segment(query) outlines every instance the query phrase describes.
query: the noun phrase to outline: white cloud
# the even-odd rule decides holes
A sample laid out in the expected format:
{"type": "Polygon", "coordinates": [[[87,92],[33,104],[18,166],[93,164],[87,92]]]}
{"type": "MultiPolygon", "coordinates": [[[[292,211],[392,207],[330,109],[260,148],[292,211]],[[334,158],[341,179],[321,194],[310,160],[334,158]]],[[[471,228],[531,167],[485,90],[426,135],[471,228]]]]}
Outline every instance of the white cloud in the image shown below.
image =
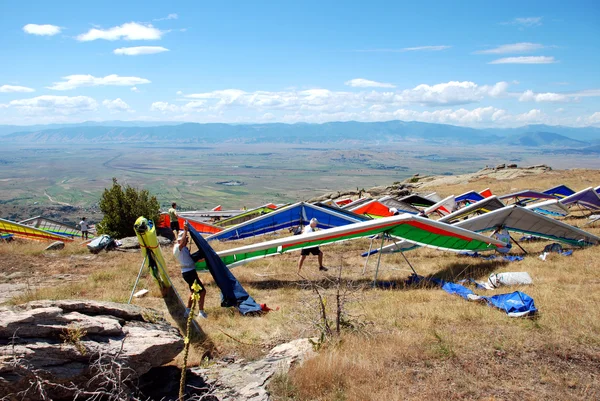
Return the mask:
{"type": "Polygon", "coordinates": [[[182,94],[183,96],[183,92],[181,91],[177,91],[176,94],[181,96],[182,94]]]}
{"type": "Polygon", "coordinates": [[[555,111],[555,113],[561,113],[565,112],[565,109],[563,108],[557,108],[555,111]]]}
{"type": "Polygon", "coordinates": [[[114,54],[119,55],[135,56],[142,55],[155,54],[170,51],[167,48],[159,46],[140,46],[136,47],[128,47],[118,48],[113,51],[114,54]]]}
{"type": "Polygon", "coordinates": [[[353,87],[363,87],[361,88],[369,87],[392,88],[396,86],[390,83],[384,83],[365,79],[361,78],[357,78],[345,82],[345,85],[353,87]]]}
{"type": "Polygon", "coordinates": [[[354,50],[354,52],[377,53],[398,53],[414,51],[440,51],[448,49],[452,47],[447,45],[434,45],[432,46],[419,46],[415,47],[395,48],[397,49],[391,48],[386,48],[366,49],[354,50]]]}
{"type": "Polygon", "coordinates": [[[160,102],[153,102],[151,105],[150,110],[152,111],[167,112],[178,112],[180,111],[180,107],[166,102],[158,101],[160,102]]]}
{"type": "Polygon", "coordinates": [[[545,46],[541,44],[526,42],[520,42],[522,43],[507,44],[496,47],[491,49],[476,51],[475,54],[507,54],[522,53],[531,52],[545,48],[545,46]]]}
{"type": "Polygon", "coordinates": [[[421,84],[412,89],[402,91],[397,96],[397,101],[408,103],[416,103],[429,106],[450,105],[466,104],[481,101],[485,96],[494,97],[499,97],[505,94],[509,84],[505,82],[499,82],[494,85],[485,85],[481,86],[473,82],[467,81],[460,82],[456,81],[433,85],[421,84]]]}
{"type": "Polygon", "coordinates": [[[591,115],[592,116],[587,117],[587,123],[597,125],[595,124],[600,124],[600,112],[596,112],[591,115]]]}
{"type": "Polygon", "coordinates": [[[102,102],[103,106],[104,106],[110,110],[117,111],[129,111],[131,108],[128,104],[121,99],[117,98],[118,99],[110,100],[107,99],[102,102]]]}
{"type": "Polygon", "coordinates": [[[551,92],[545,93],[535,93],[531,90],[527,90],[519,97],[519,101],[522,102],[532,101],[539,102],[568,102],[572,99],[570,97],[564,94],[552,93],[551,92]]]}
{"type": "Polygon", "coordinates": [[[91,29],[86,33],[77,36],[77,40],[82,41],[91,41],[101,39],[112,41],[121,39],[128,40],[156,40],[160,39],[164,33],[150,24],[145,25],[134,22],[130,22],[122,25],[103,30],[96,28],[91,29]]]}
{"type": "Polygon", "coordinates": [[[504,25],[516,25],[522,27],[533,27],[542,25],[542,21],[543,17],[519,17],[507,22],[501,23],[504,25]]]}
{"type": "Polygon", "coordinates": [[[57,34],[61,32],[62,28],[58,26],[46,24],[41,25],[35,24],[27,24],[22,28],[25,33],[41,36],[52,36],[57,34]]]}
{"type": "Polygon", "coordinates": [[[57,96],[45,95],[27,99],[14,100],[8,103],[8,107],[13,107],[26,114],[43,114],[56,113],[65,115],[70,114],[74,114],[86,111],[92,111],[97,109],[97,102],[92,98],[85,96],[76,96],[72,97],[66,96],[57,96]]]}
{"type": "Polygon", "coordinates": [[[424,46],[412,47],[408,47],[401,49],[404,51],[440,51],[445,50],[451,48],[451,46],[445,45],[438,45],[436,46],[424,46]]]}
{"type": "Polygon", "coordinates": [[[1,85],[3,86],[0,86],[0,93],[12,93],[17,92],[19,93],[34,92],[35,90],[31,88],[22,86],[5,85],[1,85]]]}
{"type": "Polygon", "coordinates": [[[557,62],[554,57],[550,56],[522,56],[520,57],[510,57],[493,60],[487,64],[551,64],[557,62]]]}
{"type": "Polygon", "coordinates": [[[139,89],[137,87],[134,86],[129,89],[133,92],[137,92],[135,93],[139,92],[139,89]]]}
{"type": "Polygon", "coordinates": [[[153,19],[153,21],[157,21],[172,20],[178,19],[178,14],[174,13],[170,13],[172,14],[169,14],[165,17],[161,18],[153,19]]]}
{"type": "Polygon", "coordinates": [[[138,77],[125,77],[113,74],[103,77],[95,77],[91,75],[72,75],[64,77],[62,82],[56,82],[47,89],[60,90],[68,90],[75,89],[79,87],[90,86],[133,86],[143,84],[147,84],[151,82],[147,79],[138,77]]]}

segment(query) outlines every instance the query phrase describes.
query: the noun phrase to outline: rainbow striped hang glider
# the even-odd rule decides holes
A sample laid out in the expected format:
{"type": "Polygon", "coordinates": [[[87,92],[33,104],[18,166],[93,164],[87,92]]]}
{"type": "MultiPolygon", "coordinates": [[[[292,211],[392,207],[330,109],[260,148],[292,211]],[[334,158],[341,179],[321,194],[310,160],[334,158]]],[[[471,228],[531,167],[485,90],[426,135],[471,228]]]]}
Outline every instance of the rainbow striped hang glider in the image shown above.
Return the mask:
{"type": "MultiPolygon", "coordinates": [[[[19,224],[27,225],[45,231],[65,236],[72,237],[81,237],[82,234],[80,230],[73,226],[40,216],[38,216],[19,222],[19,224]]],[[[95,237],[93,235],[89,235],[90,239],[95,237]]]]}
{"type": "Polygon", "coordinates": [[[39,240],[64,241],[73,241],[73,238],[68,236],[46,231],[23,224],[18,223],[7,220],[0,219],[0,232],[8,234],[12,234],[16,237],[28,239],[39,240]]]}
{"type": "MultiPolygon", "coordinates": [[[[371,236],[384,233],[393,236],[409,240],[416,244],[442,250],[463,251],[477,251],[492,250],[506,245],[503,242],[466,230],[446,224],[412,215],[402,215],[361,222],[319,231],[299,236],[293,236],[227,250],[216,253],[229,268],[256,259],[302,249],[371,236]]],[[[203,270],[207,267],[202,259],[196,263],[197,270],[203,270]]]]}

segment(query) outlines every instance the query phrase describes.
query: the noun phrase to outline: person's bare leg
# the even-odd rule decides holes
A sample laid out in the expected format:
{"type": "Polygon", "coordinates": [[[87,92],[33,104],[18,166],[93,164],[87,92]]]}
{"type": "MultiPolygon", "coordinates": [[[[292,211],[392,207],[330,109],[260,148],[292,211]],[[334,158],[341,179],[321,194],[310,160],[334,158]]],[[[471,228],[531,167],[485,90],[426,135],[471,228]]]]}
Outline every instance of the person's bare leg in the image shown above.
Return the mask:
{"type": "Polygon", "coordinates": [[[199,310],[202,311],[204,310],[204,306],[205,300],[206,291],[207,290],[203,289],[199,292],[200,297],[199,298],[198,307],[199,305],[199,310]]]}
{"type": "Polygon", "coordinates": [[[301,256],[298,262],[298,273],[300,272],[305,259],[306,259],[306,255],[301,255],[301,256]]]}
{"type": "Polygon", "coordinates": [[[190,309],[192,305],[192,300],[193,302],[192,297],[193,293],[191,293],[188,299],[187,305],[187,309],[190,309]]]}
{"type": "Polygon", "coordinates": [[[323,268],[323,253],[321,250],[318,255],[318,258],[319,268],[323,268]]]}

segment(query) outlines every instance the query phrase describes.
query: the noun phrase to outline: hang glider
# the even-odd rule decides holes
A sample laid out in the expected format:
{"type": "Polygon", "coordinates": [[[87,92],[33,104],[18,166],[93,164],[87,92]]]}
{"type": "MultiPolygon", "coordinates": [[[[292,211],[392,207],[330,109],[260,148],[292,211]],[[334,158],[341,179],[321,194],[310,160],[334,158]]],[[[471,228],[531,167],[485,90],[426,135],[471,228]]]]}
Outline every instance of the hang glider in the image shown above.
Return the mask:
{"type": "Polygon", "coordinates": [[[474,191],[470,191],[456,197],[455,200],[457,203],[464,202],[474,203],[484,199],[485,197],[479,193],[478,193],[474,191]]]}
{"type": "Polygon", "coordinates": [[[0,232],[7,234],[11,234],[16,237],[28,239],[38,240],[61,241],[73,241],[73,238],[68,236],[58,234],[32,227],[31,226],[2,219],[0,219],[0,232]]]}
{"type": "MultiPolygon", "coordinates": [[[[566,243],[570,245],[581,246],[598,245],[600,242],[600,238],[594,235],[575,227],[516,205],[511,205],[470,219],[461,221],[451,226],[457,227],[476,232],[481,232],[492,231],[502,227],[508,230],[560,242],[566,243]]],[[[391,253],[405,250],[409,245],[408,241],[403,241],[396,244],[387,245],[380,250],[384,253],[391,253]]]]}
{"type": "MultiPolygon", "coordinates": [[[[196,220],[192,218],[186,217],[178,216],[178,220],[180,228],[183,227],[184,222],[186,221],[198,231],[204,234],[213,234],[222,231],[222,228],[205,222],[196,220]]],[[[170,228],[170,217],[168,213],[161,213],[157,226],[160,228],[170,228]]]]}
{"type": "MultiPolygon", "coordinates": [[[[81,231],[73,226],[40,216],[37,216],[32,218],[21,221],[20,224],[27,225],[45,231],[52,233],[70,237],[81,237],[81,231]]],[[[93,238],[93,234],[89,236],[93,238]]]]}
{"type": "Polygon", "coordinates": [[[243,213],[243,210],[222,210],[218,211],[206,210],[200,210],[196,211],[192,211],[178,212],[179,217],[189,218],[193,219],[197,221],[201,221],[215,219],[223,219],[227,218],[243,213]]]}
{"type": "Polygon", "coordinates": [[[407,203],[413,206],[422,207],[428,207],[432,206],[437,202],[426,197],[416,194],[412,194],[399,199],[401,200],[400,201],[407,203]]]}
{"type": "Polygon", "coordinates": [[[372,200],[371,198],[360,198],[344,205],[342,208],[345,209],[349,210],[363,204],[368,202],[372,200]]]}
{"type": "Polygon", "coordinates": [[[489,187],[487,188],[478,193],[481,195],[485,198],[487,198],[493,196],[493,194],[489,187]]]}
{"type": "MultiPolygon", "coordinates": [[[[264,257],[302,249],[386,233],[391,236],[406,239],[416,244],[437,249],[457,251],[477,251],[492,250],[507,245],[498,240],[465,230],[457,227],[421,217],[404,214],[375,220],[371,220],[297,236],[292,236],[218,252],[219,256],[227,266],[231,267],[264,257]]],[[[198,270],[206,269],[204,261],[200,261],[195,264],[198,270]]]]}
{"type": "Polygon", "coordinates": [[[334,201],[335,203],[336,204],[341,207],[342,206],[346,205],[352,202],[352,199],[350,198],[342,198],[344,199],[339,199],[334,201]]]}
{"type": "Polygon", "coordinates": [[[313,218],[318,219],[318,228],[325,229],[351,224],[361,220],[355,217],[351,217],[346,214],[329,209],[322,208],[318,206],[303,202],[299,202],[276,210],[243,223],[226,229],[207,238],[208,241],[215,240],[236,240],[251,237],[281,230],[287,228],[306,225],[313,218]]]}
{"type": "Polygon", "coordinates": [[[382,203],[377,200],[372,199],[370,201],[358,206],[354,208],[349,208],[348,210],[356,214],[360,215],[364,215],[375,218],[388,217],[394,215],[390,211],[390,207],[382,203]]]}
{"type": "Polygon", "coordinates": [[[600,195],[591,187],[590,187],[576,193],[566,197],[559,201],[564,205],[571,207],[575,205],[594,211],[600,211],[600,195]]]}
{"type": "Polygon", "coordinates": [[[435,213],[441,214],[439,215],[444,216],[451,214],[454,210],[455,211],[457,206],[454,195],[452,195],[441,200],[432,206],[425,209],[424,212],[427,216],[428,215],[435,213]]]}
{"type": "Polygon", "coordinates": [[[525,206],[526,209],[532,210],[539,213],[552,216],[559,216],[563,217],[569,214],[569,210],[567,206],[563,205],[557,198],[553,200],[548,200],[540,202],[532,203],[525,206]]]}
{"type": "Polygon", "coordinates": [[[558,198],[564,198],[571,195],[575,194],[575,191],[565,185],[560,185],[553,188],[544,191],[545,194],[549,194],[554,196],[558,198]]]}
{"type": "Polygon", "coordinates": [[[0,232],[0,240],[4,240],[7,241],[13,238],[13,234],[8,234],[0,232]]]}
{"type": "Polygon", "coordinates": [[[239,214],[217,222],[214,224],[220,227],[228,227],[240,224],[255,218],[256,217],[272,212],[276,207],[271,207],[275,205],[270,204],[262,206],[243,212],[239,214]]]}
{"type": "Polygon", "coordinates": [[[417,214],[420,213],[420,210],[407,203],[398,200],[390,196],[386,196],[379,199],[379,202],[391,208],[395,208],[401,213],[417,214]]]}
{"type": "Polygon", "coordinates": [[[537,200],[544,199],[556,199],[556,196],[537,191],[529,190],[524,190],[517,192],[500,196],[499,199],[506,201],[511,200],[515,204],[523,205],[537,200]]]}
{"type": "Polygon", "coordinates": [[[348,210],[335,206],[330,206],[326,204],[320,203],[322,202],[318,202],[313,205],[326,209],[335,213],[342,214],[352,219],[356,219],[358,221],[364,221],[371,220],[371,218],[367,216],[363,215],[360,215],[348,210]]]}
{"type": "Polygon", "coordinates": [[[444,222],[452,224],[457,221],[462,219],[467,218],[472,215],[477,215],[491,212],[505,207],[504,203],[499,200],[495,194],[478,202],[473,203],[458,210],[438,220],[444,222]]]}
{"type": "Polygon", "coordinates": [[[437,203],[438,202],[442,200],[442,198],[435,192],[433,192],[429,194],[424,196],[425,198],[433,201],[437,203]]]}

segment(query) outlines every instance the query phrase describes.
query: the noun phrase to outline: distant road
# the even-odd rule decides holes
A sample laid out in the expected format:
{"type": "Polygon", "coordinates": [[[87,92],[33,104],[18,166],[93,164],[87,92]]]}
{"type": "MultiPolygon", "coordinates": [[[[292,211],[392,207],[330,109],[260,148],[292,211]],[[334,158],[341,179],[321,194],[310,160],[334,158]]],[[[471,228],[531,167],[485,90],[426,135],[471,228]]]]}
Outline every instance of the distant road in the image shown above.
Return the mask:
{"type": "Polygon", "coordinates": [[[66,206],[73,206],[68,203],[62,202],[61,202],[54,200],[45,190],[44,193],[46,197],[47,195],[47,197],[51,202],[66,206]]]}

